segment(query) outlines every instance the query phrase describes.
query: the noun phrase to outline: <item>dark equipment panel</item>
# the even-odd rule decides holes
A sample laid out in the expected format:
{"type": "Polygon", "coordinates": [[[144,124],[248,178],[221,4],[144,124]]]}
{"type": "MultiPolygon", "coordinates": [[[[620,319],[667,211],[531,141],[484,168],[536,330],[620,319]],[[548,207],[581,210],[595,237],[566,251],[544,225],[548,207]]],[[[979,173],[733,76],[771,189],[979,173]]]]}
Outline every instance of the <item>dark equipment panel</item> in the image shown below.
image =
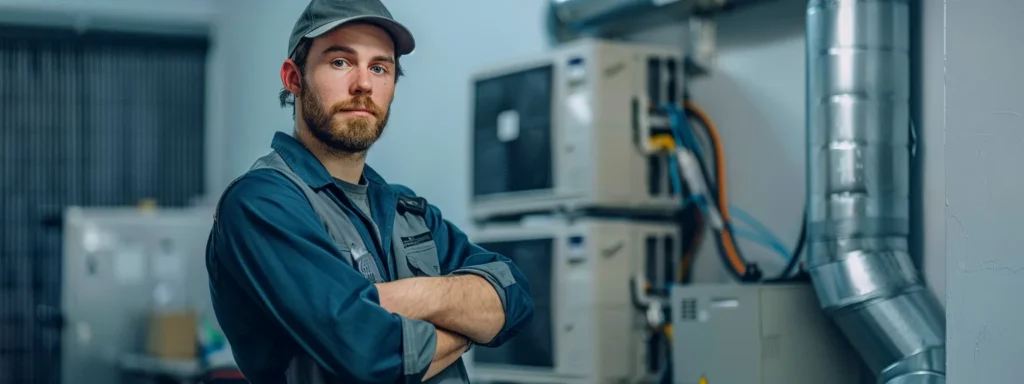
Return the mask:
{"type": "Polygon", "coordinates": [[[204,119],[207,43],[206,38],[185,38],[0,26],[0,384],[56,384],[60,382],[62,250],[62,215],[67,206],[119,206],[136,204],[143,199],[153,199],[161,206],[183,206],[204,192],[204,119]]]}

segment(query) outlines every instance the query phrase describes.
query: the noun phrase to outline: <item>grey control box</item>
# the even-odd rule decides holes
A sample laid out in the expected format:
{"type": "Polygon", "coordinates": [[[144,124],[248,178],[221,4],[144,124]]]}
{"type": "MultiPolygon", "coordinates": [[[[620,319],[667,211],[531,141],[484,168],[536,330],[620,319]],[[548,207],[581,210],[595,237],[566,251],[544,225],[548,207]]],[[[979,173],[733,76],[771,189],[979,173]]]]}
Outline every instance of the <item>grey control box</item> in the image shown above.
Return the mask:
{"type": "Polygon", "coordinates": [[[839,330],[819,306],[813,287],[807,284],[772,285],[699,284],[676,286],[671,293],[673,384],[864,384],[872,382],[873,376],[839,330]]]}

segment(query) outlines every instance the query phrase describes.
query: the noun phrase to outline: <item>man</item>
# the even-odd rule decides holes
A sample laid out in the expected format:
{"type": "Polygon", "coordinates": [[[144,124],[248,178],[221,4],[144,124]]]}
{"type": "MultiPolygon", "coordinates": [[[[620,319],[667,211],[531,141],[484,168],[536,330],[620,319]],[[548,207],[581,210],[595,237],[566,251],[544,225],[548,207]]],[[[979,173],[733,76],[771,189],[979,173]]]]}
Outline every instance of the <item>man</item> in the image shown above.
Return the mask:
{"type": "Polygon", "coordinates": [[[294,94],[294,135],[276,133],[271,152],[227,188],[222,196],[208,244],[207,263],[215,312],[234,352],[239,367],[251,383],[358,383],[469,382],[460,356],[474,343],[487,347],[500,346],[531,321],[534,307],[523,275],[509,259],[471,244],[463,232],[443,219],[439,210],[403,186],[391,185],[364,163],[366,152],[385,129],[400,69],[399,58],[414,49],[413,37],[378,0],[313,0],[296,22],[280,74],[283,85],[282,106],[294,94]]]}

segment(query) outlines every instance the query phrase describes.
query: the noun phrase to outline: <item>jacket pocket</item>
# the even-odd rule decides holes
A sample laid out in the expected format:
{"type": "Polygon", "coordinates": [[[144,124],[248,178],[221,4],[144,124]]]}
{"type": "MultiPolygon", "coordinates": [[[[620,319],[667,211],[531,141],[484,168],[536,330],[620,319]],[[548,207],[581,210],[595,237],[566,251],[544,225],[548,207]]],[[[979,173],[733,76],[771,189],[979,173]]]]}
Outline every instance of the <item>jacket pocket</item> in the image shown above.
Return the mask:
{"type": "Polygon", "coordinates": [[[431,242],[418,245],[406,250],[406,259],[411,271],[414,276],[426,276],[433,277],[440,276],[439,260],[436,245],[431,242]]]}

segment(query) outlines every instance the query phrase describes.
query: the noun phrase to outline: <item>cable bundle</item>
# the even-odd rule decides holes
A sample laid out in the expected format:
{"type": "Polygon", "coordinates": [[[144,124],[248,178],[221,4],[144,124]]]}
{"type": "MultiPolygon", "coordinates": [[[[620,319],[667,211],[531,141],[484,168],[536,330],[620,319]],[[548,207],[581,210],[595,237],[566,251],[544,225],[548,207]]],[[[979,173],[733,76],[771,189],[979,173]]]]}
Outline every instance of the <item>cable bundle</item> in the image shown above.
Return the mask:
{"type": "MultiPolygon", "coordinates": [[[[788,252],[786,247],[772,232],[750,215],[735,207],[728,204],[727,196],[724,151],[720,137],[714,123],[704,111],[690,102],[685,102],[682,108],[671,103],[660,109],[668,114],[671,127],[673,149],[669,153],[670,173],[673,188],[684,196],[684,213],[690,213],[685,217],[696,218],[697,229],[683,257],[679,276],[681,281],[689,280],[689,274],[704,225],[708,224],[714,233],[718,250],[733,277],[742,282],[762,282],[763,274],[757,264],[748,262],[743,256],[736,240],[737,236],[746,238],[771,249],[788,260],[787,265],[779,276],[767,281],[786,281],[792,279],[793,272],[799,262],[806,236],[806,222],[801,228],[800,236],[793,252],[788,252]],[[695,133],[693,125],[699,126],[711,143],[708,154],[695,133]],[[754,230],[748,232],[733,226],[733,213],[754,230]],[[713,168],[708,166],[708,156],[712,159],[713,168]],[[709,173],[709,169],[714,169],[714,178],[709,173]],[[691,119],[699,124],[691,125],[691,119]]],[[[667,140],[655,138],[654,142],[663,142],[667,140]]],[[[670,145],[661,144],[662,149],[670,145]]]]}

